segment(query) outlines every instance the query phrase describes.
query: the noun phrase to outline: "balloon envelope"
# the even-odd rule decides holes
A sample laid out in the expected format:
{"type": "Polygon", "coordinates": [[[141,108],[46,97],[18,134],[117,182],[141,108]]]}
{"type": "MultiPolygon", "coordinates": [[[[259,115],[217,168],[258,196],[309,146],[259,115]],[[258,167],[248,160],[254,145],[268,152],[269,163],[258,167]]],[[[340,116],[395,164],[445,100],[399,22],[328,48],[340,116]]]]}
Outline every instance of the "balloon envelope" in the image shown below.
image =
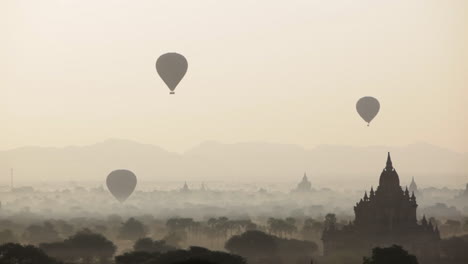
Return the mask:
{"type": "Polygon", "coordinates": [[[363,97],[359,99],[356,105],[356,107],[357,111],[362,118],[368,123],[370,123],[378,113],[380,108],[380,104],[378,100],[376,98],[367,96],[368,97],[363,97]]]}
{"type": "Polygon", "coordinates": [[[130,171],[126,170],[115,170],[110,173],[107,178],[106,183],[108,188],[111,193],[118,201],[122,202],[126,200],[133,192],[135,188],[137,183],[137,179],[134,173],[130,171]]]}
{"type": "Polygon", "coordinates": [[[162,55],[157,59],[156,64],[156,69],[159,75],[166,84],[171,91],[171,94],[174,94],[174,90],[185,75],[187,71],[188,67],[188,63],[185,57],[180,54],[176,53],[167,53],[162,55]]]}

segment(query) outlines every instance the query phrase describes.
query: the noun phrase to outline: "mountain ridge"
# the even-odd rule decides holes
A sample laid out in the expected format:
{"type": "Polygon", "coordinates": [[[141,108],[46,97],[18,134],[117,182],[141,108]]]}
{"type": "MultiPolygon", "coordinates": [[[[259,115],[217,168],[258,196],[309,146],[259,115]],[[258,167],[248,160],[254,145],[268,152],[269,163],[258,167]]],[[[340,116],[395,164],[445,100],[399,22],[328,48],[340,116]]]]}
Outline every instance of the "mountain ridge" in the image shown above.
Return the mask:
{"type": "Polygon", "coordinates": [[[424,185],[442,185],[449,181],[458,184],[466,183],[468,172],[468,155],[425,143],[416,143],[405,146],[371,146],[363,147],[339,145],[319,145],[309,149],[293,144],[282,144],[263,142],[244,142],[229,144],[212,141],[203,142],[182,153],[172,152],[156,145],[140,143],[131,140],[111,139],[83,146],[71,146],[59,148],[43,147],[24,147],[0,151],[0,169],[5,176],[11,168],[15,168],[15,175],[26,181],[35,179],[50,180],[90,180],[103,179],[114,169],[126,168],[135,172],[141,180],[188,180],[237,180],[241,181],[250,180],[285,180],[298,181],[305,170],[315,184],[333,186],[343,184],[366,185],[376,183],[386,160],[387,151],[391,152],[395,167],[404,183],[413,176],[419,177],[418,181],[424,185]]]}

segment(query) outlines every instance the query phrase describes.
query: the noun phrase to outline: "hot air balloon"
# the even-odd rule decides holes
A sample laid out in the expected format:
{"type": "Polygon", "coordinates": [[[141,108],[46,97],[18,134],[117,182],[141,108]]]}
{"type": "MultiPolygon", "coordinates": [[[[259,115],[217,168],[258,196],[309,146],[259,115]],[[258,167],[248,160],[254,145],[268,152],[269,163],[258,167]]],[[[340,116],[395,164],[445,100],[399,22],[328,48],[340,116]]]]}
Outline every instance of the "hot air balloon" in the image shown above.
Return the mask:
{"type": "Polygon", "coordinates": [[[125,201],[133,192],[135,188],[137,183],[137,179],[134,173],[128,170],[113,170],[107,177],[106,183],[109,190],[114,197],[121,203],[125,201]]]}
{"type": "Polygon", "coordinates": [[[159,75],[171,91],[170,94],[174,94],[175,89],[186,73],[188,67],[188,63],[185,57],[180,54],[176,53],[167,53],[162,55],[157,59],[156,64],[156,69],[159,75]]]}
{"type": "Polygon", "coordinates": [[[369,127],[370,123],[378,113],[380,108],[380,104],[378,100],[373,97],[367,96],[361,98],[357,101],[356,108],[357,111],[363,120],[367,122],[369,127]]]}

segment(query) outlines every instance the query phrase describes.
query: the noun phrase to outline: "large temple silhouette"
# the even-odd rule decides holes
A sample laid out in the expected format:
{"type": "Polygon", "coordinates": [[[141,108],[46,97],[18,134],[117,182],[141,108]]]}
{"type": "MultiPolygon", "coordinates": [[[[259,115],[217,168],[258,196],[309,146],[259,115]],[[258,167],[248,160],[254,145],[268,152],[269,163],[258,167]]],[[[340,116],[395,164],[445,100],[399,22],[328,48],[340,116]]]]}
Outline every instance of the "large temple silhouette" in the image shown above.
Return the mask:
{"type": "Polygon", "coordinates": [[[416,213],[418,207],[414,193],[410,194],[407,188],[403,190],[400,185],[399,177],[393,166],[389,152],[386,165],[380,176],[379,185],[375,192],[372,187],[368,196],[367,191],[363,198],[358,202],[354,208],[355,214],[355,220],[342,228],[338,229],[332,225],[323,232],[322,238],[324,245],[324,255],[330,255],[342,250],[361,251],[359,252],[368,251],[377,246],[388,246],[393,244],[397,244],[402,246],[417,256],[421,263],[435,263],[439,256],[439,246],[440,236],[438,227],[427,221],[425,215],[419,224],[416,213]]]}
{"type": "Polygon", "coordinates": [[[291,191],[296,192],[303,192],[301,193],[307,192],[311,192],[312,190],[311,186],[311,182],[309,181],[307,176],[305,172],[301,182],[299,183],[298,184],[296,188],[291,191]]]}

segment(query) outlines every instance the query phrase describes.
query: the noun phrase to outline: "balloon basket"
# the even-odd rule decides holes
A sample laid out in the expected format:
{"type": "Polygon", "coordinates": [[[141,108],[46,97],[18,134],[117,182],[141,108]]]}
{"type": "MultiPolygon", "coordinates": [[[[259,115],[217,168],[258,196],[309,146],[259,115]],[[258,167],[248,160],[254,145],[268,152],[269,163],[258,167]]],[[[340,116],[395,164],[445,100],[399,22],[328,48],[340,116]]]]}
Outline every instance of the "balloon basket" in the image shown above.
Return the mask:
{"type": "Polygon", "coordinates": [[[175,92],[171,91],[170,94],[175,94],[175,92]]]}

